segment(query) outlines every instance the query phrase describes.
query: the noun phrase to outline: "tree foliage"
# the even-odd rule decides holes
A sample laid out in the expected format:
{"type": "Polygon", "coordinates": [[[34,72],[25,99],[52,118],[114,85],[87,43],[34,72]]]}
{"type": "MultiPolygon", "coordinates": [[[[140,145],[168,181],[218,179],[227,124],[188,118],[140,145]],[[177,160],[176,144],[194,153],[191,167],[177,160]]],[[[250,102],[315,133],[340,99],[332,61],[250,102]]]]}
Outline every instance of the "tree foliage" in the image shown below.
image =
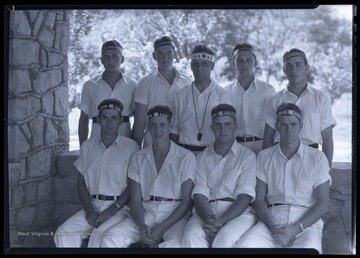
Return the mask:
{"type": "Polygon", "coordinates": [[[311,69],[308,75],[308,79],[314,86],[327,92],[333,102],[343,94],[352,91],[352,21],[337,17],[329,6],[321,6],[315,9],[157,9],[78,10],[73,10],[70,24],[71,30],[71,40],[69,52],[69,95],[71,108],[78,105],[83,83],[88,79],[101,73],[103,68],[100,62],[101,46],[107,40],[116,39],[123,45],[125,58],[122,68],[125,73],[137,80],[155,68],[155,62],[152,57],[153,42],[158,36],[169,35],[173,38],[177,47],[175,65],[179,69],[187,72],[191,75],[189,64],[189,57],[192,49],[196,44],[204,43],[213,48],[217,56],[217,61],[213,78],[223,85],[236,77],[232,64],[231,53],[235,45],[242,42],[247,42],[254,45],[258,53],[258,73],[261,78],[271,83],[278,89],[285,87],[287,81],[282,69],[282,56],[284,52],[294,47],[304,50],[307,55],[311,69]]]}

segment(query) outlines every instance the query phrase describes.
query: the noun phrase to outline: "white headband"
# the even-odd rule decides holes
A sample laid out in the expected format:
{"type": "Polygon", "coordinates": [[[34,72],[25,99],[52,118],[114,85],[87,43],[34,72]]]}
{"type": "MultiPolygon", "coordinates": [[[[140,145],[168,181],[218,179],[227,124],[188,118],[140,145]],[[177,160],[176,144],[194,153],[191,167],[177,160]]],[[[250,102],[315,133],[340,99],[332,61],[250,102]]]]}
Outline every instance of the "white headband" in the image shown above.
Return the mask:
{"type": "Polygon", "coordinates": [[[205,53],[195,53],[191,55],[191,58],[192,60],[196,59],[200,59],[207,60],[213,62],[215,62],[215,57],[216,56],[205,53]]]}
{"type": "Polygon", "coordinates": [[[283,110],[278,112],[277,113],[278,116],[287,115],[293,115],[299,118],[300,120],[301,118],[301,114],[298,112],[294,110],[290,109],[285,109],[287,110],[283,110]]]}

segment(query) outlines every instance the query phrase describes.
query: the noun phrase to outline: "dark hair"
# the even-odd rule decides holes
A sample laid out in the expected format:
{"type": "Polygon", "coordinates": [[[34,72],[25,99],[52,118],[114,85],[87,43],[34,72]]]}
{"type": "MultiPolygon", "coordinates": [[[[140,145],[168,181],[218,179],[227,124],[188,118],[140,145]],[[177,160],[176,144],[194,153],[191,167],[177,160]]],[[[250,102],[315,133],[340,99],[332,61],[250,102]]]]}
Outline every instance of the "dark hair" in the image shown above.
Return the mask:
{"type": "Polygon", "coordinates": [[[207,46],[203,44],[199,45],[196,45],[193,49],[191,53],[191,54],[200,53],[206,53],[211,55],[215,55],[215,53],[212,49],[207,46]]]}
{"type": "Polygon", "coordinates": [[[236,121],[236,110],[232,105],[224,103],[221,103],[212,108],[211,112],[211,116],[212,118],[213,119],[219,116],[224,116],[224,115],[233,117],[236,121]],[[225,113],[220,113],[223,112],[225,113]]]}
{"type": "Polygon", "coordinates": [[[167,45],[171,45],[175,50],[175,45],[173,39],[169,36],[164,36],[157,38],[154,42],[154,50],[159,47],[162,46],[167,45]]]}
{"type": "Polygon", "coordinates": [[[284,53],[283,58],[283,62],[285,63],[287,59],[292,58],[290,57],[298,56],[303,58],[306,66],[307,64],[308,66],[308,63],[306,55],[302,50],[295,48],[293,48],[288,51],[284,53]]]}
{"type": "Polygon", "coordinates": [[[122,45],[117,41],[115,40],[111,40],[106,42],[102,45],[102,51],[105,50],[109,50],[113,49],[117,50],[119,49],[123,50],[123,49],[122,45]]]}
{"type": "Polygon", "coordinates": [[[124,108],[122,103],[117,99],[113,99],[113,98],[111,99],[106,99],[102,101],[101,102],[98,106],[97,108],[99,111],[99,118],[101,115],[101,113],[103,109],[114,109],[118,111],[121,118],[122,114],[122,112],[124,108]]]}
{"type": "Polygon", "coordinates": [[[248,51],[252,52],[253,55],[256,61],[257,57],[256,59],[256,51],[255,49],[251,44],[247,43],[240,43],[238,44],[234,47],[234,48],[232,52],[232,55],[235,59],[235,55],[238,51],[248,51]]]}
{"type": "Polygon", "coordinates": [[[220,111],[228,111],[236,113],[236,110],[232,105],[224,103],[220,103],[222,104],[219,104],[213,107],[211,111],[211,115],[212,115],[220,111]]]}
{"type": "Polygon", "coordinates": [[[300,108],[296,104],[292,103],[282,103],[277,107],[276,111],[276,115],[279,115],[277,114],[283,111],[292,110],[296,112],[301,116],[299,117],[295,115],[299,120],[301,122],[302,112],[300,108]]]}

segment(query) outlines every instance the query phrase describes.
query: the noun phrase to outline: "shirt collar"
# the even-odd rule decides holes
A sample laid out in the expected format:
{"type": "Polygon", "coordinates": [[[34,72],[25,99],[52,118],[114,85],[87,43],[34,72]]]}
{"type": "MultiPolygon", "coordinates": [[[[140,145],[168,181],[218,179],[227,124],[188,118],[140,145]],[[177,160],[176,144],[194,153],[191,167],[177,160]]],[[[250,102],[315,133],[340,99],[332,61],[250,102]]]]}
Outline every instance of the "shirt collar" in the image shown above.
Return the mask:
{"type": "MultiPolygon", "coordinates": [[[[119,144],[121,141],[121,136],[118,134],[114,141],[109,147],[115,144],[115,145],[119,145],[119,144]]],[[[97,143],[104,145],[101,139],[101,136],[94,136],[98,138],[95,138],[97,143]]]]}
{"type": "MultiPolygon", "coordinates": [[[[313,93],[313,89],[310,87],[308,83],[307,84],[305,90],[303,91],[301,95],[306,94],[306,92],[313,93]]],[[[284,94],[289,93],[287,94],[291,94],[295,95],[289,91],[289,83],[288,83],[284,90],[284,94]]]]}
{"type": "MultiPolygon", "coordinates": [[[[209,93],[215,89],[215,87],[218,87],[213,79],[211,79],[211,81],[208,87],[202,92],[201,91],[201,95],[203,93],[209,93]]],[[[191,85],[193,88],[194,86],[194,90],[195,88],[198,93],[199,91],[196,87],[194,81],[193,81],[191,85]]]]}
{"type": "MultiPolygon", "coordinates": [[[[121,78],[116,84],[122,81],[123,79],[126,84],[128,82],[125,75],[121,72],[120,72],[122,76],[121,77],[121,78]]],[[[104,79],[103,78],[103,74],[101,74],[96,80],[96,82],[103,81],[105,83],[106,83],[104,79]]]]}
{"type": "MultiPolygon", "coordinates": [[[[165,161],[169,159],[167,158],[170,157],[170,158],[176,155],[176,149],[175,145],[176,145],[171,139],[170,142],[170,146],[168,154],[167,153],[165,161]]],[[[148,146],[145,148],[150,148],[150,152],[149,150],[146,155],[148,159],[149,159],[154,156],[152,149],[152,145],[148,146]]],[[[165,167],[164,164],[163,167],[165,167]]]]}
{"type": "MultiPolygon", "coordinates": [[[[156,69],[152,72],[153,76],[159,76],[163,77],[159,71],[158,68],[156,69]]],[[[180,75],[179,71],[174,67],[173,68],[175,72],[175,79],[179,77],[180,75]]]]}
{"type": "MultiPolygon", "coordinates": [[[[240,147],[240,143],[239,145],[234,139],[234,141],[229,151],[226,155],[226,156],[229,155],[235,155],[235,153],[237,153],[240,147]]],[[[211,155],[220,156],[220,155],[215,152],[214,147],[214,142],[209,149],[211,155]]]]}
{"type": "MultiPolygon", "coordinates": [[[[254,78],[252,82],[251,82],[249,87],[248,89],[252,87],[254,87],[256,90],[258,86],[257,85],[257,79],[255,75],[254,78]]],[[[236,79],[236,82],[237,86],[244,90],[244,89],[241,85],[239,81],[236,79]]]]}
{"type": "MultiPolygon", "coordinates": [[[[304,144],[300,139],[300,143],[298,149],[294,155],[293,154],[293,158],[294,156],[298,156],[303,157],[304,153],[304,144]]],[[[277,146],[278,152],[284,157],[286,157],[281,150],[280,145],[280,143],[278,143],[277,146]]]]}

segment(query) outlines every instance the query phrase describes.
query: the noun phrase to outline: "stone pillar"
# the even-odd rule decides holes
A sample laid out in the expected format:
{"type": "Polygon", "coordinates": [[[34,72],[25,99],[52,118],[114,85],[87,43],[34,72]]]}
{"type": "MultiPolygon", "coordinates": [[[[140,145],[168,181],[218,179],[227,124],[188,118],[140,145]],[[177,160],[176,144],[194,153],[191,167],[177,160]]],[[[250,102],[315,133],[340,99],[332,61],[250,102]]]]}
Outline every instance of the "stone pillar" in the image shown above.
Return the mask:
{"type": "Polygon", "coordinates": [[[9,36],[8,98],[8,122],[7,127],[9,202],[9,235],[10,247],[40,247],[47,246],[53,223],[55,158],[58,154],[68,151],[69,137],[68,114],[68,65],[67,54],[69,43],[69,26],[70,10],[15,10],[10,13],[9,36]]]}

